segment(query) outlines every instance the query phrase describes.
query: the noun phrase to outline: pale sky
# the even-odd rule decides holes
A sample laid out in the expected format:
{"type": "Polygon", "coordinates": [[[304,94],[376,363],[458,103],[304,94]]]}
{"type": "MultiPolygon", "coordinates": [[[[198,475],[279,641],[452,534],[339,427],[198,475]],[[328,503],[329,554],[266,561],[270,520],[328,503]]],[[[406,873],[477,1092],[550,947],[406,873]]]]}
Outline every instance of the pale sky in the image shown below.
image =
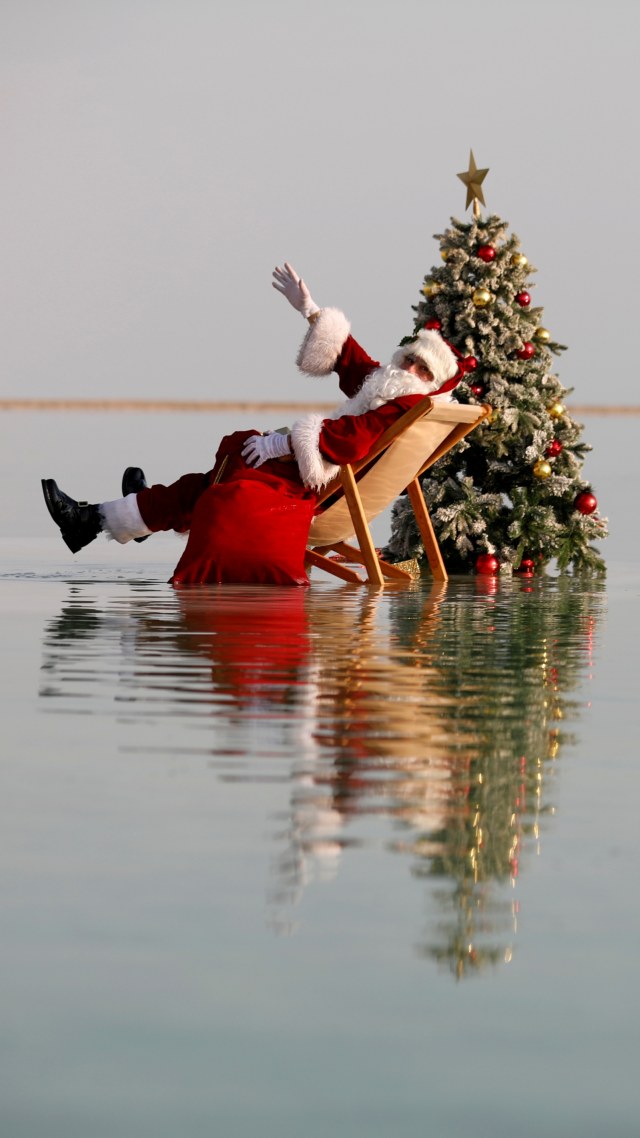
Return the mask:
{"type": "Polygon", "coordinates": [[[440,257],[433,235],[465,213],[465,189],[455,175],[466,167],[471,147],[478,165],[491,168],[484,187],[488,210],[508,221],[537,272],[532,295],[554,337],[570,346],[556,370],[577,403],[636,404],[639,244],[633,212],[640,169],[637,141],[639,22],[637,5],[614,0],[593,10],[583,1],[427,0],[316,0],[0,0],[0,318],[2,322],[2,397],[332,400],[336,381],[303,379],[293,363],[306,324],[271,287],[272,267],[287,258],[304,275],[318,303],[342,307],[369,353],[385,361],[408,330],[424,274],[440,257]]]}

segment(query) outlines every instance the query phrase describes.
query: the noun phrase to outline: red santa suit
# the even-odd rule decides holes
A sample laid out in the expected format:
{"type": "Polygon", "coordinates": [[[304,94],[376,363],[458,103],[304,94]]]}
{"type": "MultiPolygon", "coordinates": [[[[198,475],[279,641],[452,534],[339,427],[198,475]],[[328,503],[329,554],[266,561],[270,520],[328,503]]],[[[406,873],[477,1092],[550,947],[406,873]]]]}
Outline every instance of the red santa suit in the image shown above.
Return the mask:
{"type": "Polygon", "coordinates": [[[340,465],[364,457],[389,426],[425,394],[447,398],[460,377],[452,351],[435,333],[427,352],[434,379],[432,385],[399,367],[401,351],[395,364],[382,369],[351,336],[348,321],[337,309],[322,309],[306,335],[297,360],[300,370],[311,375],[326,375],[335,370],[347,399],[329,417],[313,412],[301,417],[291,428],[292,459],[269,460],[256,468],[247,464],[241,453],[246,440],[260,431],[238,431],[222,439],[212,470],[205,474],[188,474],[169,487],[156,485],[137,493],[137,508],[148,530],[190,531],[187,546],[170,580],[173,585],[216,583],[309,584],[303,561],[309,528],[316,508],[318,491],[337,474],[340,465]]]}

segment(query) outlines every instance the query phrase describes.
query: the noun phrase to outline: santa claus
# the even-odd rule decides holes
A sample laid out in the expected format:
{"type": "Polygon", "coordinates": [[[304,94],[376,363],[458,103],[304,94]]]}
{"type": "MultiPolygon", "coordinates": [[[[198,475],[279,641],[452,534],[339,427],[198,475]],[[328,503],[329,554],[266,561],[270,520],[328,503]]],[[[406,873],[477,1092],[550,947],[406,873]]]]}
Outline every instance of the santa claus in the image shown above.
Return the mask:
{"type": "Polygon", "coordinates": [[[386,367],[373,360],[351,336],[349,322],[339,309],[318,307],[297,272],[287,262],[273,272],[273,286],[310,322],[297,358],[298,367],[305,375],[324,376],[336,371],[346,400],[328,416],[313,412],[301,416],[289,431],[261,434],[254,430],[235,432],[223,438],[210,472],[185,475],[172,485],[148,485],[140,468],[128,468],[123,479],[123,497],[98,504],[79,502],[62,492],[52,478],[41,481],[46,504],[68,547],[74,554],[94,540],[101,532],[121,543],[143,540],[155,531],[172,530],[189,533],[188,542],[170,581],[173,585],[223,582],[308,585],[304,562],[308,531],[315,511],[318,491],[337,474],[340,465],[363,458],[391,423],[425,395],[448,400],[462,373],[459,356],[435,330],[420,329],[415,338],[398,349],[386,367]]]}

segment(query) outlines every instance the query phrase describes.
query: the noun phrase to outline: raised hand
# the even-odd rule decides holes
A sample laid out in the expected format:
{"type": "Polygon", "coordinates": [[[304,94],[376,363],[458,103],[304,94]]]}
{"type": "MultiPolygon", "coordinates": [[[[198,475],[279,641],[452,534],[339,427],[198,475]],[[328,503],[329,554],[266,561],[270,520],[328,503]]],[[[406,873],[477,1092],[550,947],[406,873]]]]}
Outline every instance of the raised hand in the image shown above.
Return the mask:
{"type": "Polygon", "coordinates": [[[319,307],[313,299],[303,279],[299,277],[295,269],[288,263],[284,261],[284,267],[277,266],[273,272],[273,287],[285,296],[289,303],[307,319],[319,311],[319,307]]]}

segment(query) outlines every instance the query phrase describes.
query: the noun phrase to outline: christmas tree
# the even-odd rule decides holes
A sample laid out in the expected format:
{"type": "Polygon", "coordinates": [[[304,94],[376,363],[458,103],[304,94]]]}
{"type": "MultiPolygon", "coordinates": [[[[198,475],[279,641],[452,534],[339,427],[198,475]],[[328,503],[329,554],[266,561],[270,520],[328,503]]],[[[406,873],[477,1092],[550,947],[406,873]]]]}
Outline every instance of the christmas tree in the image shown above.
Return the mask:
{"type": "MultiPolygon", "coordinates": [[[[478,170],[471,152],[469,170],[457,176],[467,185],[467,207],[473,203],[473,220],[467,223],[451,218],[451,227],[438,236],[442,263],[432,268],[425,278],[420,301],[414,308],[414,331],[401,342],[409,342],[421,327],[436,328],[461,353],[464,376],[456,390],[457,401],[487,403],[491,409],[488,419],[427,473],[422,486],[449,572],[478,571],[488,573],[518,571],[529,576],[554,558],[559,568],[603,573],[604,561],[590,542],[607,536],[606,520],[598,516],[596,497],[582,475],[583,458],[591,448],[581,439],[583,427],[570,416],[565,401],[570,392],[551,371],[553,359],[565,349],[542,323],[543,308],[532,305],[530,277],[536,271],[522,251],[518,236],[507,233],[508,224],[494,214],[482,219],[479,206],[484,203],[482,182],[488,170],[478,170]]],[[[422,548],[411,505],[405,496],[393,508],[391,537],[385,555],[395,561],[421,555],[422,548]]]]}

